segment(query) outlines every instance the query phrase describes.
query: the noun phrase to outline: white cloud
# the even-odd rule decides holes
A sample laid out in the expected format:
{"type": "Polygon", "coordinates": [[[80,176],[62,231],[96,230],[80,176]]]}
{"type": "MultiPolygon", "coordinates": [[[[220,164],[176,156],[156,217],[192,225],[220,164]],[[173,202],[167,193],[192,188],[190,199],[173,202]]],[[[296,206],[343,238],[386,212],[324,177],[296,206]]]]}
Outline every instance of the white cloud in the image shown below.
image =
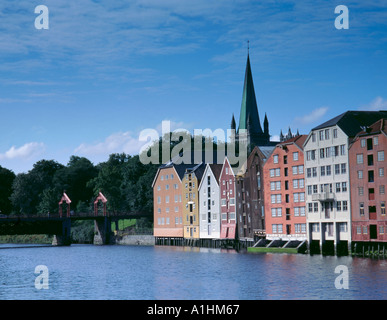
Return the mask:
{"type": "Polygon", "coordinates": [[[89,144],[83,143],[76,148],[74,152],[77,154],[88,156],[93,156],[108,155],[113,153],[117,153],[138,154],[140,149],[144,142],[139,141],[138,136],[133,136],[131,132],[122,132],[114,133],[101,142],[97,142],[93,144],[89,144]]]}
{"type": "Polygon", "coordinates": [[[365,110],[364,109],[372,111],[385,110],[387,109],[387,100],[382,98],[381,96],[378,96],[368,104],[363,107],[358,108],[363,110],[365,110]]]}
{"type": "Polygon", "coordinates": [[[315,122],[322,118],[326,113],[328,111],[328,107],[321,107],[314,110],[310,113],[301,117],[297,117],[295,118],[295,122],[303,124],[310,124],[315,122]]]}
{"type": "Polygon", "coordinates": [[[45,147],[44,143],[33,142],[27,143],[17,149],[14,145],[9,150],[4,153],[0,153],[0,159],[19,159],[17,158],[26,159],[30,159],[41,154],[45,151],[45,147]]]}

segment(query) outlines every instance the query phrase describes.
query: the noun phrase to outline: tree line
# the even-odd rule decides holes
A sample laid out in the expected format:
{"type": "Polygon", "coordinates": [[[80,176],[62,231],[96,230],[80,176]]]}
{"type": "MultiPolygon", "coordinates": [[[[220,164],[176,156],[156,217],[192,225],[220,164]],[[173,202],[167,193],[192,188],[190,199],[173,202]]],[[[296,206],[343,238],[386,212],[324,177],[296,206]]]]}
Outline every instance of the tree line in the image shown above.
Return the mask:
{"type": "MultiPolygon", "coordinates": [[[[46,215],[50,213],[58,213],[58,203],[64,191],[71,200],[71,210],[78,212],[92,212],[94,201],[100,190],[108,200],[107,206],[108,212],[140,212],[152,214],[153,210],[153,194],[152,183],[158,168],[163,161],[163,148],[165,140],[169,146],[169,156],[173,156],[173,151],[180,151],[180,155],[188,151],[183,148],[188,145],[191,160],[194,160],[191,152],[197,150],[204,151],[206,146],[211,145],[215,156],[219,147],[227,149],[227,143],[221,142],[216,142],[211,138],[200,136],[201,144],[197,144],[197,136],[192,136],[186,132],[181,132],[177,141],[173,139],[172,133],[168,133],[155,142],[142,154],[143,158],[150,152],[157,150],[156,163],[144,164],[139,154],[133,156],[123,153],[111,154],[107,161],[95,165],[86,157],[72,156],[66,166],[54,160],[41,160],[35,163],[32,169],[26,173],[20,173],[16,175],[10,170],[0,166],[0,214],[11,215],[46,215]]],[[[235,151],[240,150],[237,142],[235,151]]]]}
{"type": "Polygon", "coordinates": [[[123,153],[121,154],[111,154],[106,162],[95,165],[85,157],[71,156],[66,166],[54,160],[41,160],[35,163],[32,169],[26,173],[20,173],[16,175],[13,171],[0,166],[0,213],[4,215],[44,215],[58,213],[58,203],[64,191],[72,201],[71,210],[78,212],[92,212],[94,201],[100,190],[108,200],[107,206],[109,212],[128,212],[139,211],[151,214],[153,210],[153,191],[151,187],[158,166],[151,164],[145,165],[140,162],[138,155],[132,156],[123,153]]]}

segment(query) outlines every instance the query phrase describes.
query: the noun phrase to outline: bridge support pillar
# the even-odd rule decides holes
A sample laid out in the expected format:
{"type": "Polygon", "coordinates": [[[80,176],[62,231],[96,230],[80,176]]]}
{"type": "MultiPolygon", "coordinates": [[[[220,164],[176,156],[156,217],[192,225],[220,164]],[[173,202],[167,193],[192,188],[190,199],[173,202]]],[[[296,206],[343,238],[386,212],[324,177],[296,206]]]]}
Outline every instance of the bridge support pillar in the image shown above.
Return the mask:
{"type": "Polygon", "coordinates": [[[95,230],[94,241],[93,241],[95,245],[101,245],[110,244],[112,239],[111,238],[111,222],[110,218],[105,216],[103,219],[99,219],[95,220],[95,230]]]}
{"type": "Polygon", "coordinates": [[[71,245],[71,219],[69,218],[67,218],[62,221],[62,232],[63,233],[54,235],[54,237],[52,243],[53,246],[64,246],[71,245]]]}

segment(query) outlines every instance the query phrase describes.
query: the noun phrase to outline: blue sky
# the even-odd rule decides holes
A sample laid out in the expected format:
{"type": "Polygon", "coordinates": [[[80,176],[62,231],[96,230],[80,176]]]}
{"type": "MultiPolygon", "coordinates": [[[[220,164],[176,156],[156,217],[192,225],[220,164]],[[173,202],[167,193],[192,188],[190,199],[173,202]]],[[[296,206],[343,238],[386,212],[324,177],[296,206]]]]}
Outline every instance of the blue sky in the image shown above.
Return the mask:
{"type": "Polygon", "coordinates": [[[306,134],[315,126],[347,110],[372,110],[387,109],[387,1],[222,1],[194,0],[94,1],[90,0],[46,1],[2,0],[0,4],[0,165],[17,173],[29,171],[35,162],[41,159],[53,159],[66,164],[71,155],[85,156],[95,163],[107,160],[109,154],[115,152],[137,154],[141,146],[138,137],[141,130],[149,128],[160,129],[162,120],[172,120],[173,128],[198,129],[228,129],[233,112],[238,124],[247,52],[247,40],[250,40],[250,58],[261,123],[267,112],[271,135],[278,136],[281,129],[287,133],[288,127],[306,134]],[[334,26],[336,5],[347,5],[349,12],[349,30],[337,30],[334,26]],[[46,5],[49,10],[49,30],[37,30],[33,24],[38,15],[33,12],[37,5],[46,5]]]}

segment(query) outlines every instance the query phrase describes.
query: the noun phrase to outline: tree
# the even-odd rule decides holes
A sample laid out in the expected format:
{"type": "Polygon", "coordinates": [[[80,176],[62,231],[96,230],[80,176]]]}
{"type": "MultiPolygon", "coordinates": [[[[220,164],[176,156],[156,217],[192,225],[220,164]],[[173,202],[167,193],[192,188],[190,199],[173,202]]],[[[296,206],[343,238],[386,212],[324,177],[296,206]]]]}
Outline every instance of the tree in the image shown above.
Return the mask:
{"type": "Polygon", "coordinates": [[[100,191],[104,194],[108,201],[107,205],[108,211],[116,212],[120,211],[124,209],[124,204],[125,198],[122,191],[123,175],[123,170],[126,164],[132,157],[123,153],[121,154],[110,154],[108,161],[99,164],[98,167],[99,171],[97,177],[91,180],[87,185],[94,189],[94,194],[96,194],[100,191]]]}
{"type": "Polygon", "coordinates": [[[12,203],[14,212],[24,214],[36,214],[38,211],[38,207],[42,199],[43,193],[45,189],[53,188],[52,182],[53,178],[57,171],[64,167],[63,165],[53,160],[41,160],[34,164],[33,169],[26,173],[18,174],[14,180],[12,190],[13,188],[12,194],[10,198],[12,203]]]}
{"type": "Polygon", "coordinates": [[[0,214],[10,214],[12,210],[12,204],[9,198],[10,198],[11,194],[12,194],[12,185],[15,178],[15,175],[13,171],[7,169],[0,166],[0,214]]]}
{"type": "Polygon", "coordinates": [[[53,183],[54,187],[61,192],[65,191],[72,201],[72,207],[74,210],[80,201],[86,202],[88,205],[94,194],[92,187],[88,185],[88,182],[93,179],[98,175],[98,169],[87,159],[83,157],[71,156],[67,166],[60,169],[54,174],[53,183]]]}

